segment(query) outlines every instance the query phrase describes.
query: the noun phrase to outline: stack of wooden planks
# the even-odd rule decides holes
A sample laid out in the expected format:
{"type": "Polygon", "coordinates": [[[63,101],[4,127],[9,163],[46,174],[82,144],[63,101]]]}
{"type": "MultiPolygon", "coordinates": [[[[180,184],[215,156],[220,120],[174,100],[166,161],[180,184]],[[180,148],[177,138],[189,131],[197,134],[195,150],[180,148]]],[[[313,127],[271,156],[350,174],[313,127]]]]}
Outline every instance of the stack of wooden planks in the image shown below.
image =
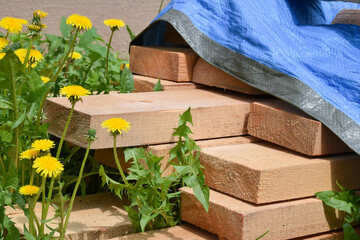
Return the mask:
{"type": "MultiPolygon", "coordinates": [[[[177,126],[179,115],[190,106],[194,124],[192,136],[201,147],[200,160],[205,169],[206,182],[211,189],[210,198],[210,211],[206,213],[189,188],[182,188],[181,215],[183,220],[217,235],[222,239],[255,239],[265,232],[269,230],[263,239],[338,239],[341,234],[328,234],[342,227],[343,218],[335,210],[324,206],[320,200],[314,197],[315,192],[327,190],[336,190],[336,180],[349,188],[360,189],[360,157],[352,152],[344,143],[320,122],[310,117],[286,103],[276,99],[244,83],[207,63],[189,48],[150,47],[132,46],[130,53],[130,68],[135,75],[139,89],[147,89],[137,93],[101,95],[84,97],[82,103],[77,103],[66,140],[79,146],[87,147],[85,136],[89,128],[96,128],[97,138],[91,147],[96,150],[95,157],[101,162],[110,166],[115,166],[111,150],[113,142],[111,137],[100,125],[102,121],[114,117],[121,117],[131,122],[132,128],[117,143],[119,155],[123,154],[121,147],[138,146],[145,146],[154,153],[165,156],[176,140],[172,135],[173,128],[177,126]],[[164,92],[151,92],[160,77],[164,92]]],[[[45,106],[45,113],[50,125],[49,132],[59,137],[65,124],[71,105],[66,98],[49,98],[45,106]]],[[[174,170],[169,168],[165,174],[170,174],[174,170]]],[[[166,156],[163,161],[163,166],[167,164],[166,156]]]]}

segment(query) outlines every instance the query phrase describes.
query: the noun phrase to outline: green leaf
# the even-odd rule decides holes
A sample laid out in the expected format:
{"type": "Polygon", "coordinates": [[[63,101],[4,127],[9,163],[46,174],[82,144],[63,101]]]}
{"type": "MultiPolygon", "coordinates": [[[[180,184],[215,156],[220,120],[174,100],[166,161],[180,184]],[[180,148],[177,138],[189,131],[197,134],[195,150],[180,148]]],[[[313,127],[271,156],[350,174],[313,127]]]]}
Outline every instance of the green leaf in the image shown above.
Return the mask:
{"type": "Polygon", "coordinates": [[[0,89],[11,89],[12,93],[13,93],[17,90],[12,87],[17,84],[16,83],[19,78],[19,77],[23,76],[22,69],[22,64],[19,59],[14,53],[12,50],[8,50],[6,53],[5,57],[0,61],[0,89]]]}
{"type": "Polygon", "coordinates": [[[102,165],[101,165],[99,169],[99,176],[100,174],[102,181],[102,183],[103,187],[106,183],[107,184],[110,190],[114,193],[121,199],[122,199],[122,195],[124,190],[124,185],[118,182],[113,180],[107,176],[104,169],[102,165]]]}
{"type": "Polygon", "coordinates": [[[77,45],[78,47],[87,48],[93,43],[97,36],[98,36],[97,31],[95,27],[93,27],[89,30],[84,32],[84,34],[80,37],[78,45],[77,45]]]}
{"type": "Polygon", "coordinates": [[[9,187],[16,189],[18,188],[19,181],[18,177],[17,170],[12,162],[10,164],[9,170],[6,172],[1,180],[0,184],[4,189],[11,188],[9,187]]]}
{"type": "Polygon", "coordinates": [[[326,191],[322,191],[324,192],[319,192],[315,194],[318,198],[322,200],[325,204],[329,206],[348,213],[348,214],[352,214],[352,209],[356,209],[356,205],[359,200],[359,197],[350,192],[344,192],[326,191]]]}
{"type": "Polygon", "coordinates": [[[66,38],[70,35],[71,26],[67,25],[66,22],[66,18],[63,16],[62,16],[60,24],[60,30],[63,37],[66,38]]]}
{"type": "Polygon", "coordinates": [[[126,28],[131,40],[132,40],[136,37],[133,33],[129,26],[127,25],[126,24],[126,28]]]}
{"type": "Polygon", "coordinates": [[[154,91],[163,91],[162,84],[161,86],[160,78],[159,78],[156,85],[155,84],[154,91]]]}
{"type": "Polygon", "coordinates": [[[139,213],[132,208],[130,207],[124,206],[124,207],[128,214],[128,216],[130,219],[135,232],[139,232],[141,231],[140,222],[140,218],[139,213]]]}
{"type": "Polygon", "coordinates": [[[124,150],[125,161],[127,162],[131,159],[135,159],[133,160],[138,161],[140,159],[146,159],[146,154],[144,149],[142,148],[128,148],[124,150]]]}
{"type": "Polygon", "coordinates": [[[345,223],[343,224],[344,236],[344,240],[360,240],[359,234],[358,236],[357,234],[353,228],[349,223],[345,223]]]}
{"type": "Polygon", "coordinates": [[[7,142],[7,143],[11,143],[13,136],[11,132],[4,130],[0,130],[0,141],[7,142]]]}
{"type": "Polygon", "coordinates": [[[123,69],[125,70],[120,71],[120,83],[117,87],[118,90],[122,93],[131,93],[134,89],[134,84],[133,75],[128,68],[123,69]]]}
{"type": "Polygon", "coordinates": [[[193,124],[191,112],[191,108],[189,107],[184,113],[180,115],[179,123],[177,124],[182,125],[187,123],[187,122],[191,124],[192,126],[193,124]]]}
{"type": "Polygon", "coordinates": [[[23,123],[23,122],[26,118],[26,113],[22,113],[14,122],[11,128],[11,130],[15,129],[16,128],[22,123],[23,123]]]}
{"type": "Polygon", "coordinates": [[[4,222],[4,228],[7,229],[7,233],[8,232],[6,237],[5,240],[19,240],[20,238],[20,234],[19,230],[18,230],[13,222],[5,215],[4,222]]]}
{"type": "Polygon", "coordinates": [[[267,230],[267,231],[257,238],[254,240],[259,240],[260,239],[270,232],[270,230],[267,230]]]}
{"type": "Polygon", "coordinates": [[[23,227],[24,231],[24,236],[26,240],[36,240],[36,238],[30,233],[26,227],[25,223],[23,227]]]}

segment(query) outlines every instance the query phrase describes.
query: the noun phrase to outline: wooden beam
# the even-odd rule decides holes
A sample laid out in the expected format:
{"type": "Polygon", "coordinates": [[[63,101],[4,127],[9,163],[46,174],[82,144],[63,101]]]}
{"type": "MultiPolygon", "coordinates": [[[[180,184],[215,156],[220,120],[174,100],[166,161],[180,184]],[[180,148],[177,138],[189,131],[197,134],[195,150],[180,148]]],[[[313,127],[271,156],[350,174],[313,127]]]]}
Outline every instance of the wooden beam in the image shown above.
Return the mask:
{"type": "MultiPolygon", "coordinates": [[[[147,145],[173,142],[177,140],[172,134],[174,128],[178,126],[179,115],[191,106],[194,125],[191,129],[195,133],[191,136],[196,140],[243,135],[246,134],[247,116],[250,110],[250,105],[256,98],[241,95],[196,89],[185,90],[121,94],[96,95],[84,97],[82,102],[76,104],[72,120],[66,137],[67,141],[82,147],[87,147],[86,136],[89,128],[97,129],[97,138],[92,145],[92,149],[112,148],[113,144],[113,138],[100,124],[109,118],[120,117],[130,122],[132,127],[123,137],[118,137],[117,147],[147,145]]],[[[49,132],[54,135],[60,137],[64,128],[71,105],[67,98],[47,98],[44,110],[46,121],[50,123],[49,132]]]]}
{"type": "Polygon", "coordinates": [[[336,15],[331,24],[347,24],[360,25],[360,9],[343,9],[336,15]]]}
{"type": "Polygon", "coordinates": [[[349,154],[330,156],[318,158],[310,157],[302,155],[267,142],[260,142],[258,143],[247,143],[236,145],[222,146],[203,148],[200,154],[200,161],[204,168],[206,183],[213,189],[256,204],[261,204],[313,196],[317,191],[337,190],[336,180],[351,189],[360,189],[360,157],[355,154],[349,154]]]}
{"type": "Polygon", "coordinates": [[[194,68],[193,76],[192,80],[193,82],[224,89],[231,90],[247,94],[258,95],[264,95],[267,94],[249,85],[234,77],[215,67],[208,63],[203,59],[199,58],[194,68]]]}
{"type": "MultiPolygon", "coordinates": [[[[158,80],[157,78],[148,77],[139,75],[134,75],[134,88],[135,88],[134,92],[153,92],[158,80]]],[[[190,82],[177,82],[166,80],[161,80],[160,78],[160,82],[163,90],[165,91],[178,90],[189,89],[204,88],[204,86],[190,82]]]]}
{"type": "Polygon", "coordinates": [[[255,205],[231,197],[225,194],[210,190],[210,204],[208,213],[204,210],[202,206],[193,194],[192,188],[181,188],[181,217],[183,221],[187,222],[218,235],[219,239],[243,240],[256,239],[269,230],[264,239],[291,239],[326,232],[332,230],[338,229],[342,227],[344,214],[340,213],[329,207],[324,206],[321,200],[314,198],[310,198],[263,205],[255,205]]]}
{"type": "Polygon", "coordinates": [[[162,79],[182,82],[191,81],[194,67],[198,56],[191,48],[185,47],[153,47],[135,46],[131,46],[130,51],[130,69],[133,73],[150,77],[158,78],[162,79]]]}
{"type": "Polygon", "coordinates": [[[272,100],[268,101],[258,102],[252,104],[249,116],[248,129],[250,135],[257,137],[295,151],[311,156],[319,156],[323,155],[347,152],[351,151],[339,138],[320,122],[310,117],[291,105],[279,100],[272,100]]]}

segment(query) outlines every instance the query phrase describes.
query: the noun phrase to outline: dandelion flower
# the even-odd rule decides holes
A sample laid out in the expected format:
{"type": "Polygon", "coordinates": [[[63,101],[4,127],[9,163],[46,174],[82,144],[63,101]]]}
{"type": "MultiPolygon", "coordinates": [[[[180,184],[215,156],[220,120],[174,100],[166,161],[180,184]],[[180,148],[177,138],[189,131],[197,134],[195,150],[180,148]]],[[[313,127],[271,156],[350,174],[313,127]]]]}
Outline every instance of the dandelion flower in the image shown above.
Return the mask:
{"type": "Polygon", "coordinates": [[[39,189],[39,187],[32,185],[25,185],[23,186],[19,189],[19,193],[23,195],[34,195],[38,193],[39,189]]]}
{"type": "Polygon", "coordinates": [[[5,29],[10,33],[18,33],[22,31],[22,25],[24,24],[28,24],[27,20],[15,18],[9,17],[4,17],[6,18],[2,18],[0,22],[0,27],[4,28],[5,29]]]}
{"type": "Polygon", "coordinates": [[[120,27],[124,27],[125,25],[125,24],[122,20],[114,19],[107,19],[109,20],[105,20],[104,23],[106,26],[110,26],[111,30],[119,30],[120,27]]]}
{"type": "Polygon", "coordinates": [[[46,13],[41,10],[36,10],[35,12],[34,10],[33,17],[36,18],[40,18],[41,19],[47,16],[49,14],[47,13],[46,13]]]}
{"type": "Polygon", "coordinates": [[[67,97],[70,101],[71,102],[76,101],[74,102],[81,100],[82,95],[83,96],[86,96],[90,94],[90,92],[86,89],[81,86],[75,85],[71,85],[64,87],[60,89],[60,93],[63,95],[66,95],[67,97]]]}
{"type": "MultiPolygon", "coordinates": [[[[33,62],[32,67],[34,68],[38,62],[40,62],[43,58],[43,56],[40,51],[39,51],[35,49],[31,49],[30,52],[29,57],[29,61],[32,62],[33,62]]],[[[24,63],[27,51],[27,49],[17,49],[14,53],[18,56],[21,62],[24,63]]]]}
{"type": "Polygon", "coordinates": [[[39,151],[49,151],[50,149],[55,147],[55,146],[54,142],[48,139],[39,139],[41,140],[37,140],[32,143],[32,148],[33,148],[39,151]]]}
{"type": "Polygon", "coordinates": [[[129,64],[126,64],[126,66],[129,70],[129,64]]]}
{"type": "Polygon", "coordinates": [[[0,60],[4,58],[6,54],[7,53],[0,53],[0,60]]]}
{"type": "Polygon", "coordinates": [[[42,79],[43,83],[46,83],[50,81],[50,78],[43,76],[41,76],[41,81],[42,79]]]}
{"type": "Polygon", "coordinates": [[[79,53],[74,51],[72,54],[70,52],[69,57],[71,56],[72,59],[81,59],[82,57],[83,56],[79,53]]]}
{"type": "Polygon", "coordinates": [[[35,149],[36,148],[32,148],[27,150],[26,150],[20,153],[20,160],[27,159],[32,160],[30,159],[35,159],[38,155],[39,154],[39,150],[35,149]]]}
{"type": "Polygon", "coordinates": [[[67,18],[66,23],[68,25],[70,25],[78,29],[79,30],[89,30],[92,28],[92,24],[90,20],[90,19],[85,16],[82,16],[77,14],[73,14],[67,18]]]}
{"type": "Polygon", "coordinates": [[[35,168],[37,173],[40,173],[41,176],[48,177],[56,177],[64,170],[63,165],[63,164],[54,157],[48,155],[46,156],[40,157],[35,160],[33,166],[31,167],[35,168]]]}
{"type": "Polygon", "coordinates": [[[0,51],[4,50],[2,49],[4,48],[9,44],[8,40],[2,37],[0,37],[0,51]]]}
{"type": "Polygon", "coordinates": [[[122,134],[122,131],[126,131],[125,132],[131,128],[130,123],[125,120],[121,118],[112,118],[102,122],[101,126],[104,128],[108,128],[107,132],[109,132],[110,131],[112,135],[115,135],[122,134]]]}

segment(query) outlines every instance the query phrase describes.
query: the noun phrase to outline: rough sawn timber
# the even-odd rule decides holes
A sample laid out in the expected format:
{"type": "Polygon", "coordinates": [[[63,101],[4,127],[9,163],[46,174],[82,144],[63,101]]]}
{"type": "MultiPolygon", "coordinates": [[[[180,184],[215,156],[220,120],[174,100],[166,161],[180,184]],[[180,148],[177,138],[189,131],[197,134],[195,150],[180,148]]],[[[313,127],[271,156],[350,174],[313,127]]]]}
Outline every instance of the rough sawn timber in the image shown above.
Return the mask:
{"type": "Polygon", "coordinates": [[[309,157],[266,142],[260,142],[258,143],[247,143],[235,145],[221,146],[202,148],[200,155],[200,161],[204,168],[205,179],[210,188],[256,204],[261,204],[313,196],[317,191],[338,190],[336,180],[343,185],[351,189],[360,189],[360,156],[353,154],[347,154],[323,157],[319,158],[309,157]]]}
{"type": "Polygon", "coordinates": [[[245,202],[215,191],[210,189],[210,199],[209,212],[207,213],[201,204],[195,197],[192,189],[186,187],[181,189],[181,216],[182,220],[218,235],[219,239],[244,240],[256,239],[267,231],[270,230],[262,239],[267,240],[282,240],[289,239],[321,233],[340,228],[342,227],[344,215],[339,213],[332,208],[324,206],[320,199],[310,198],[264,205],[256,205],[245,202]]]}
{"type": "Polygon", "coordinates": [[[332,22],[332,24],[347,24],[360,25],[360,9],[343,9],[336,15],[332,22]]]}
{"type": "Polygon", "coordinates": [[[245,83],[234,77],[215,67],[210,64],[201,58],[200,57],[195,65],[192,80],[193,82],[215,87],[231,90],[247,94],[258,95],[262,95],[267,94],[245,83]]]}
{"type": "Polygon", "coordinates": [[[311,156],[317,156],[348,152],[352,151],[333,133],[322,123],[312,118],[296,108],[285,102],[278,100],[270,100],[266,101],[256,102],[252,104],[248,122],[248,128],[249,134],[259,138],[279,145],[292,150],[311,156]]]}
{"type": "MultiPolygon", "coordinates": [[[[89,128],[97,129],[97,139],[92,143],[91,149],[113,148],[113,138],[100,124],[107,119],[121,117],[131,123],[131,129],[117,140],[117,147],[134,146],[174,142],[178,139],[172,135],[173,131],[178,125],[179,116],[190,106],[194,124],[191,128],[194,133],[192,137],[194,140],[244,135],[246,134],[247,116],[250,110],[250,105],[256,98],[241,95],[196,89],[187,90],[152,92],[123,94],[96,95],[83,97],[83,102],[76,103],[74,113],[65,140],[82,147],[87,147],[86,136],[89,128]]],[[[60,137],[64,128],[71,105],[66,97],[48,98],[44,107],[44,112],[48,122],[50,123],[49,132],[55,136],[60,137]]]]}
{"type": "MultiPolygon", "coordinates": [[[[154,91],[154,87],[155,87],[159,79],[155,78],[138,75],[134,75],[134,88],[135,88],[134,92],[150,92],[154,91]]],[[[166,80],[162,80],[160,79],[161,86],[163,91],[174,90],[193,89],[200,88],[204,88],[204,86],[190,82],[177,82],[166,80]]]]}
{"type": "Polygon", "coordinates": [[[194,66],[199,56],[190,48],[186,47],[154,47],[134,46],[134,45],[130,47],[130,71],[136,74],[163,79],[182,82],[183,81],[191,81],[192,77],[193,71],[194,66]]]}

